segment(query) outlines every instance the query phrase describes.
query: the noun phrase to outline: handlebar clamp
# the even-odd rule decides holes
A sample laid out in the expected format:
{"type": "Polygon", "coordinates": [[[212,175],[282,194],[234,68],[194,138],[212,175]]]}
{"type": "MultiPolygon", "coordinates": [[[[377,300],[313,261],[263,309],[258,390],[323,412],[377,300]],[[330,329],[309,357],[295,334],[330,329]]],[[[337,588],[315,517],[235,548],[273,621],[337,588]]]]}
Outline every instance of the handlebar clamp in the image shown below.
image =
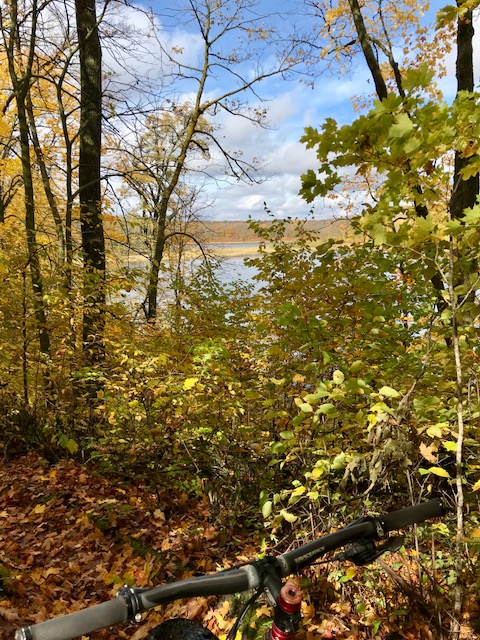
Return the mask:
{"type": "Polygon", "coordinates": [[[116,597],[120,597],[124,599],[127,606],[127,617],[129,621],[133,623],[137,623],[141,622],[141,614],[143,610],[141,606],[140,601],[135,590],[136,589],[131,588],[126,585],[118,590],[116,597]]]}

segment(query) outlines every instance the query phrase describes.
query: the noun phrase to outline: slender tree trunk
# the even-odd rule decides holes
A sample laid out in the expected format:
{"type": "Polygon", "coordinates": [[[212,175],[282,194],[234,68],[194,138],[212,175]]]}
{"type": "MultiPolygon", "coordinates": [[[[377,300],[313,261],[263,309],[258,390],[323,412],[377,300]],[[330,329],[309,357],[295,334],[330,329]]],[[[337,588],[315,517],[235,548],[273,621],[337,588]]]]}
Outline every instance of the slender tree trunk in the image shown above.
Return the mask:
{"type": "Polygon", "coordinates": [[[3,32],[9,72],[17,110],[18,127],[20,143],[20,154],[25,202],[25,225],[28,261],[33,293],[33,303],[38,335],[40,352],[43,359],[43,376],[45,392],[47,403],[51,398],[51,386],[48,366],[49,364],[51,347],[47,319],[46,302],[44,298],[44,287],[40,261],[39,249],[36,234],[35,206],[29,130],[26,104],[32,76],[32,68],[35,55],[38,8],[36,0],[32,0],[30,33],[26,61],[24,68],[17,70],[17,56],[21,58],[20,52],[26,49],[19,40],[18,25],[18,5],[16,0],[11,0],[10,7],[10,24],[8,30],[3,32]]]}
{"type": "Polygon", "coordinates": [[[43,279],[40,264],[38,245],[36,235],[34,192],[30,152],[27,118],[24,100],[24,96],[19,95],[16,100],[21,149],[21,157],[25,196],[25,222],[29,263],[32,283],[35,315],[39,332],[40,351],[46,358],[50,359],[50,341],[47,323],[44,295],[43,279]]]}
{"type": "Polygon", "coordinates": [[[101,213],[101,195],[100,172],[102,129],[101,125],[102,115],[101,49],[95,7],[95,0],[75,0],[77,28],[79,44],[81,95],[79,181],[81,233],[84,259],[84,301],[83,344],[87,359],[91,363],[101,360],[104,355],[105,296],[105,244],[103,224],[101,213]]]}
{"type": "Polygon", "coordinates": [[[370,39],[368,35],[359,4],[357,0],[349,0],[350,9],[362,50],[374,82],[377,95],[380,100],[386,99],[388,93],[387,88],[379,63],[371,45],[370,39]]]}
{"type": "MultiPolygon", "coordinates": [[[[72,223],[73,195],[73,145],[74,135],[70,133],[68,118],[64,105],[64,94],[63,86],[68,67],[66,62],[56,84],[57,107],[63,135],[65,147],[65,237],[65,286],[68,296],[71,297],[73,278],[73,246],[72,223]]],[[[70,300],[71,312],[71,319],[73,316],[73,304],[70,300]]],[[[74,52],[70,52],[68,59],[71,60],[74,52]]]]}
{"type": "Polygon", "coordinates": [[[41,176],[44,189],[50,208],[56,229],[59,252],[63,259],[65,256],[65,241],[61,216],[58,208],[56,199],[52,189],[50,178],[41,146],[37,131],[33,107],[30,96],[27,96],[26,109],[31,137],[41,176]]]}
{"type": "Polygon", "coordinates": [[[29,403],[28,382],[28,344],[27,321],[28,310],[27,303],[27,287],[26,283],[27,275],[26,270],[22,268],[22,370],[23,392],[23,396],[25,407],[27,407],[29,403]]]}
{"type": "Polygon", "coordinates": [[[163,258],[165,247],[165,239],[168,201],[163,198],[160,205],[160,212],[157,221],[156,234],[153,260],[151,264],[147,294],[147,308],[146,313],[148,321],[154,320],[157,315],[158,281],[160,268],[163,258]]]}
{"type": "Polygon", "coordinates": [[[154,251],[153,261],[151,266],[147,296],[148,307],[147,308],[147,319],[150,321],[155,319],[157,315],[158,277],[160,267],[163,257],[165,245],[165,237],[168,208],[173,194],[177,186],[185,166],[188,149],[190,148],[201,113],[198,103],[203,92],[204,82],[197,96],[197,105],[194,110],[182,146],[181,152],[177,160],[174,172],[165,189],[160,202],[157,220],[157,233],[154,251]]]}
{"type": "Polygon", "coordinates": [[[452,344],[456,375],[457,434],[456,449],[456,472],[455,476],[456,496],[456,530],[454,563],[456,580],[454,590],[454,613],[451,626],[452,638],[456,640],[460,637],[464,590],[463,580],[464,576],[464,508],[463,471],[462,465],[463,461],[463,448],[465,433],[463,410],[464,405],[463,388],[463,375],[462,358],[460,350],[459,333],[459,304],[455,291],[455,265],[456,253],[453,246],[453,240],[451,239],[449,256],[448,285],[449,301],[452,314],[452,344]]]}
{"type": "MultiPolygon", "coordinates": [[[[454,591],[454,613],[451,630],[453,640],[460,638],[464,593],[464,525],[463,454],[464,429],[463,406],[463,377],[462,360],[459,343],[459,327],[458,308],[463,298],[456,299],[454,287],[463,282],[470,282],[472,276],[477,277],[477,261],[472,262],[463,273],[454,273],[455,252],[452,245],[450,249],[449,292],[452,315],[453,330],[452,343],[454,352],[456,376],[457,417],[456,470],[456,523],[455,568],[456,579],[454,591]]],[[[463,91],[474,92],[473,41],[474,32],[473,23],[473,14],[470,10],[458,19],[457,32],[457,55],[456,66],[457,92],[463,91]]],[[[467,180],[461,178],[461,170],[468,165],[471,159],[462,157],[458,151],[455,156],[453,187],[450,203],[450,214],[453,219],[462,220],[465,209],[472,207],[476,204],[479,191],[479,174],[474,175],[467,180]]],[[[475,295],[473,286],[469,298],[473,300],[475,295]]],[[[458,7],[464,4],[464,0],[457,0],[458,7]]]]}

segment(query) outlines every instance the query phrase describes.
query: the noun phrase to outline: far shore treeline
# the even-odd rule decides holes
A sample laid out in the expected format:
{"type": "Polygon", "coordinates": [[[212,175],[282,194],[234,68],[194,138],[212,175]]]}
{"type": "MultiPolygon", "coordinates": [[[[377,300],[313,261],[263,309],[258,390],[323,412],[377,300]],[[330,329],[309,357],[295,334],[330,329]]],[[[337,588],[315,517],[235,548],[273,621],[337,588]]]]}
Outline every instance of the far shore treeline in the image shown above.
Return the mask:
{"type": "MultiPolygon", "coordinates": [[[[228,244],[252,244],[263,245],[263,240],[259,236],[257,229],[268,229],[272,222],[272,218],[255,222],[255,228],[248,221],[196,220],[187,223],[181,230],[189,235],[181,236],[182,244],[194,244],[193,238],[204,246],[228,244]]],[[[108,221],[106,225],[106,239],[112,254],[120,257],[126,253],[137,252],[141,255],[149,244],[154,233],[155,222],[149,217],[144,217],[130,214],[125,217],[108,216],[108,221]],[[129,241],[127,245],[123,241],[125,236],[129,241]],[[119,237],[122,241],[118,243],[119,237]]],[[[313,232],[317,241],[325,241],[331,238],[339,240],[347,240],[353,237],[353,228],[351,222],[348,218],[326,218],[324,219],[309,219],[304,222],[304,228],[307,233],[313,232]]],[[[286,243],[295,241],[297,231],[297,221],[287,219],[284,223],[284,232],[283,239],[286,243]]]]}

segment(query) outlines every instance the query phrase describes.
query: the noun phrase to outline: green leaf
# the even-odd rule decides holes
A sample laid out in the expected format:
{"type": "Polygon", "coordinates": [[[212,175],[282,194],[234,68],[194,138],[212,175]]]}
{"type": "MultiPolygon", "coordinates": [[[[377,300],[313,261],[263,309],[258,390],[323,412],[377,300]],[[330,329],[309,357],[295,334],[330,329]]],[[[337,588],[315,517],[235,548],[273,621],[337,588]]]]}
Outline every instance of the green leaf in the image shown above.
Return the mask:
{"type": "Polygon", "coordinates": [[[283,431],[279,434],[281,438],[285,440],[289,440],[294,438],[294,433],[291,431],[283,431]]]}
{"type": "Polygon", "coordinates": [[[303,399],[307,403],[312,404],[310,403],[315,403],[320,399],[324,397],[328,397],[330,394],[329,390],[319,388],[313,394],[309,394],[305,395],[303,399]]]}
{"type": "Polygon", "coordinates": [[[342,452],[335,457],[331,465],[331,469],[334,470],[342,470],[345,468],[346,462],[346,458],[345,453],[342,452]]]}
{"type": "Polygon", "coordinates": [[[387,231],[384,225],[378,224],[373,224],[370,230],[370,234],[374,240],[376,245],[381,245],[385,243],[387,239],[387,231]]]}
{"type": "Polygon", "coordinates": [[[448,451],[455,452],[457,447],[457,443],[453,441],[447,441],[443,443],[444,448],[448,451]]]}
{"type": "Polygon", "coordinates": [[[330,414],[334,412],[335,410],[335,406],[331,403],[325,403],[321,405],[317,408],[317,413],[326,414],[330,414]]]}
{"type": "Polygon", "coordinates": [[[391,126],[389,132],[389,136],[393,138],[400,138],[410,134],[413,129],[413,124],[409,116],[405,113],[400,113],[396,118],[396,123],[391,126]]]}
{"type": "Polygon", "coordinates": [[[427,88],[433,78],[435,73],[434,69],[431,69],[427,63],[423,63],[416,69],[408,69],[402,79],[403,88],[409,92],[416,88],[427,88]]]}
{"type": "Polygon", "coordinates": [[[437,423],[437,424],[430,426],[426,431],[427,435],[432,438],[436,437],[440,438],[444,435],[443,434],[442,428],[447,428],[447,423],[437,423]]]}
{"type": "Polygon", "coordinates": [[[350,365],[349,370],[354,374],[359,372],[364,366],[364,364],[362,360],[356,360],[350,365]]]}
{"type": "Polygon", "coordinates": [[[428,214],[425,218],[419,217],[416,218],[414,223],[412,226],[410,233],[411,240],[415,243],[422,243],[431,239],[432,234],[435,228],[434,222],[428,214]]]}
{"type": "Polygon", "coordinates": [[[343,372],[339,370],[335,370],[333,373],[333,380],[334,384],[339,385],[343,383],[345,378],[343,372]]]}
{"type": "Polygon", "coordinates": [[[268,500],[263,504],[262,509],[262,514],[265,519],[269,518],[270,514],[271,516],[273,504],[271,500],[268,500]]]}
{"type": "Polygon", "coordinates": [[[447,5],[441,9],[437,12],[435,28],[438,30],[444,27],[449,23],[456,21],[458,13],[458,8],[452,5],[447,5]]]}
{"type": "Polygon", "coordinates": [[[78,444],[72,439],[69,439],[66,444],[65,447],[71,454],[73,454],[77,452],[79,448],[78,444]]]}
{"type": "Polygon", "coordinates": [[[391,398],[396,398],[401,394],[391,387],[387,386],[383,386],[379,391],[378,393],[386,397],[391,398]]]}
{"type": "Polygon", "coordinates": [[[311,405],[310,404],[305,402],[300,405],[300,411],[302,411],[304,413],[312,413],[313,411],[313,409],[311,405]]]}

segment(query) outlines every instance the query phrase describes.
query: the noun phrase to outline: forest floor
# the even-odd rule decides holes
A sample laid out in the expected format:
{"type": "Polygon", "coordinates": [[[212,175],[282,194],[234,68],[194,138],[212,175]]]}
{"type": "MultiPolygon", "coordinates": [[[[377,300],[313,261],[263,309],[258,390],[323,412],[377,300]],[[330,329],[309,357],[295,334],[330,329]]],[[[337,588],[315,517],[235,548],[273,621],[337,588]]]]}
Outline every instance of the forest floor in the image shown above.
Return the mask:
{"type": "MultiPolygon", "coordinates": [[[[254,559],[260,552],[260,537],[251,532],[226,531],[212,523],[208,500],[177,491],[165,491],[157,496],[137,486],[119,486],[97,474],[90,468],[65,459],[52,465],[34,454],[0,464],[0,639],[12,637],[15,628],[24,624],[31,624],[111,598],[118,587],[125,584],[144,587],[215,571],[254,559]]],[[[150,630],[165,619],[180,617],[201,621],[220,637],[224,637],[233,623],[229,615],[234,603],[232,599],[194,598],[149,611],[141,625],[126,625],[92,634],[91,638],[143,640],[150,630]]],[[[385,639],[395,625],[367,626],[359,624],[359,614],[337,598],[329,601],[323,596],[319,600],[317,587],[317,600],[309,592],[303,604],[303,637],[309,640],[316,638],[385,639]]],[[[411,620],[399,638],[436,638],[421,619],[417,623],[411,620]]],[[[256,628],[271,614],[263,603],[248,624],[254,637],[256,628]]]]}

